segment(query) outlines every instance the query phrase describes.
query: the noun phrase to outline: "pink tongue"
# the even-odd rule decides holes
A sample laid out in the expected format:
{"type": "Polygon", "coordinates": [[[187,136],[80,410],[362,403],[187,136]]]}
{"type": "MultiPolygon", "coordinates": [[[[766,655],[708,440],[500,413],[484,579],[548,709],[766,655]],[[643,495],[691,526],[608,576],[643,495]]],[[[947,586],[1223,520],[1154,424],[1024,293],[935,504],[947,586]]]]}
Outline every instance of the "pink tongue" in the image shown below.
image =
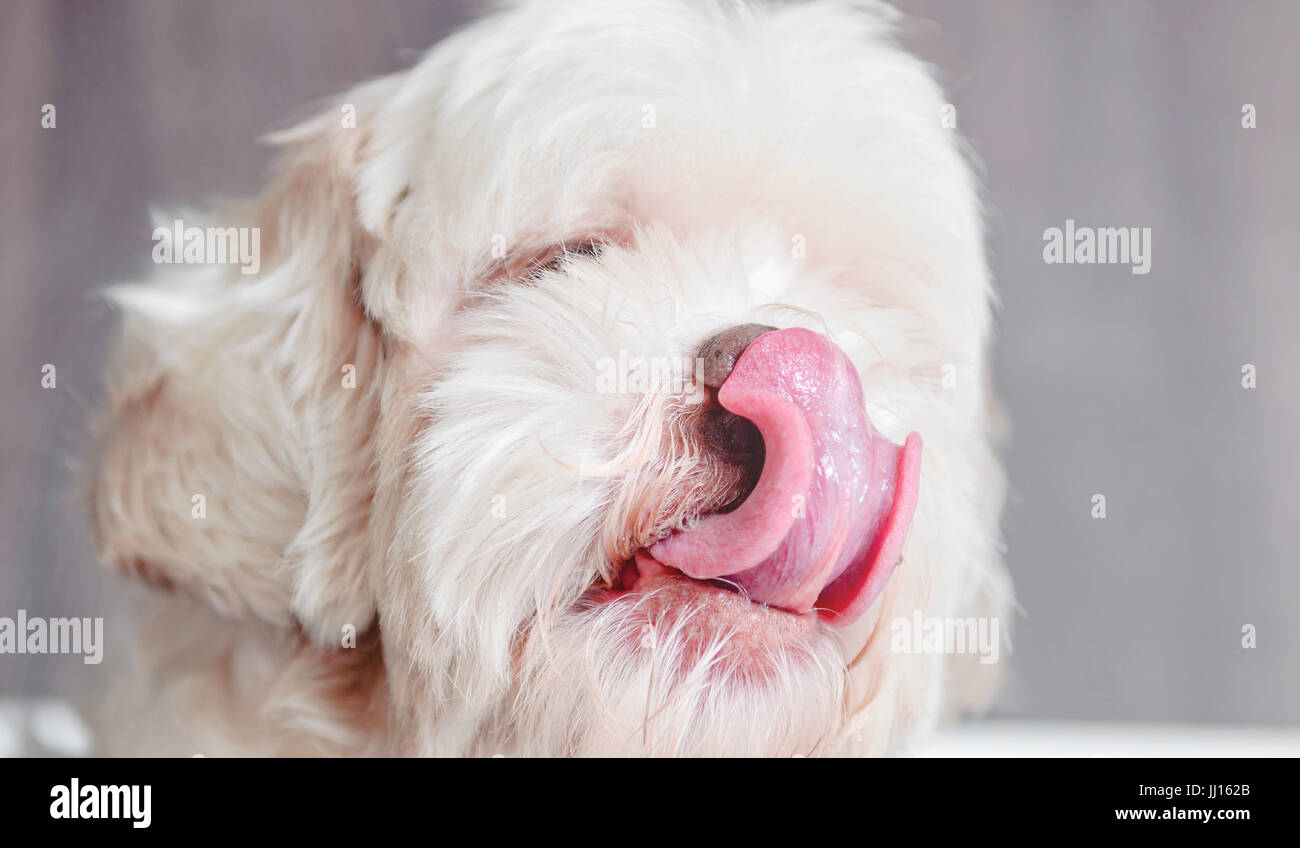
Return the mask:
{"type": "Polygon", "coordinates": [[[765,463],[756,487],[736,511],[704,517],[693,529],[676,533],[650,547],[650,553],[661,562],[697,579],[723,578],[742,587],[752,600],[802,613],[817,607],[830,622],[845,625],[863,613],[883,588],[898,560],[917,499],[921,448],[919,435],[911,433],[902,448],[880,436],[867,419],[858,376],[844,352],[822,335],[803,329],[788,329],[762,334],[745,350],[717,395],[723,408],[754,423],[765,443],[765,463]]]}

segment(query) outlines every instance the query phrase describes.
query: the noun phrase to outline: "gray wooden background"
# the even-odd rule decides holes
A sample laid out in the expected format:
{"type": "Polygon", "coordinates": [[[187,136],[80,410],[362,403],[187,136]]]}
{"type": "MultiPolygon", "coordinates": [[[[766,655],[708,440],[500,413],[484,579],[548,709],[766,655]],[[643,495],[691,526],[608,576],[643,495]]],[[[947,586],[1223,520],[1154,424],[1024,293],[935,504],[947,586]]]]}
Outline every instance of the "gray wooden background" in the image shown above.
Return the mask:
{"type": "MultiPolygon", "coordinates": [[[[997,376],[1015,426],[1007,457],[1014,488],[1005,527],[1024,616],[1015,621],[1014,679],[999,709],[1008,714],[1069,718],[1292,723],[1300,721],[1297,519],[1300,515],[1300,284],[1300,143],[1300,4],[1291,2],[985,2],[908,0],[910,46],[940,67],[963,128],[987,170],[992,264],[1003,296],[997,376]],[[1082,225],[1152,227],[1152,273],[1135,277],[1123,266],[1048,266],[1041,261],[1043,231],[1071,217],[1082,225]],[[1240,387],[1245,362],[1257,366],[1258,389],[1240,387]],[[1090,517],[1095,493],[1107,495],[1108,518],[1090,517]],[[1246,103],[1257,108],[1257,128],[1240,126],[1246,103]],[[1257,648],[1243,649],[1241,629],[1256,627],[1257,648]]],[[[468,4],[383,0],[4,2],[0,4],[0,504],[0,615],[101,615],[110,581],[96,569],[70,484],[112,317],[93,292],[146,266],[152,245],[146,207],[255,191],[267,159],[253,139],[293,110],[362,78],[401,67],[466,16],[468,4]],[[40,388],[41,366],[57,365],[57,389],[40,388]],[[57,106],[57,128],[39,125],[46,102],[57,106]]],[[[84,687],[109,672],[74,658],[0,656],[0,694],[57,692],[84,687]]]]}

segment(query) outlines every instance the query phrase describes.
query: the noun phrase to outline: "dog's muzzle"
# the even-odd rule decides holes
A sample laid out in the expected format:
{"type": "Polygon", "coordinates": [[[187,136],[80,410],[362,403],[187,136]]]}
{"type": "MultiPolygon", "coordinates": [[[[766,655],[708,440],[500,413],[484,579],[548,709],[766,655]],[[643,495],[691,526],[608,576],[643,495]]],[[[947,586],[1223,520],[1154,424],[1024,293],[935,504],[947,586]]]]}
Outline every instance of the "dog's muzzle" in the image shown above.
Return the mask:
{"type": "Polygon", "coordinates": [[[694,527],[671,534],[641,554],[699,580],[720,580],[739,586],[753,601],[801,613],[816,609],[830,623],[845,624],[861,615],[881,591],[898,562],[918,497],[921,441],[913,432],[901,447],[880,436],[867,418],[858,374],[844,352],[826,337],[805,329],[777,329],[749,323],[729,329],[708,340],[701,348],[704,384],[717,389],[717,411],[703,421],[703,444],[735,462],[755,462],[762,468],[752,489],[735,508],[703,517],[694,527]]]}

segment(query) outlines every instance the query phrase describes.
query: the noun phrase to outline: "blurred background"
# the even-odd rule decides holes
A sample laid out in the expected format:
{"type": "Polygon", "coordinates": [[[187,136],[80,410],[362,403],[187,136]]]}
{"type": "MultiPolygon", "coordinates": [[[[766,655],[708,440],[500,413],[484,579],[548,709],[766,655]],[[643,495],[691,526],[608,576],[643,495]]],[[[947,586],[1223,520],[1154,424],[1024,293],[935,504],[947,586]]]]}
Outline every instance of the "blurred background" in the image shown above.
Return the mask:
{"type": "MultiPolygon", "coordinates": [[[[1000,716],[1085,721],[1300,724],[1300,569],[1294,541],[1300,519],[1300,210],[1299,4],[1291,2],[1123,2],[908,0],[906,44],[936,66],[983,168],[989,207],[989,256],[1003,304],[995,358],[998,384],[1014,426],[1006,450],[1012,488],[1004,525],[1019,601],[1009,682],[995,711],[1000,716]],[[1043,231],[1070,218],[1082,226],[1152,228],[1152,271],[1137,277],[1124,265],[1045,265],[1043,231]],[[1257,388],[1242,388],[1242,366],[1256,366],[1257,388]],[[1092,518],[1093,495],[1106,495],[1107,517],[1092,518]],[[1242,127],[1243,105],[1254,105],[1257,127],[1242,127]],[[1245,625],[1256,628],[1256,648],[1241,644],[1245,625]]],[[[95,402],[112,316],[94,291],[145,269],[153,246],[147,209],[257,191],[269,156],[255,138],[317,98],[403,66],[473,13],[474,3],[403,0],[226,0],[220,4],[135,0],[88,3],[11,0],[0,5],[0,422],[0,616],[99,616],[113,580],[95,565],[74,483],[87,409],[95,402]],[[57,366],[57,389],[40,387],[45,363],[57,366]],[[57,128],[41,128],[43,104],[56,105],[57,128]]],[[[0,656],[0,696],[61,694],[97,685],[112,665],[84,666],[80,657],[0,656]]]]}

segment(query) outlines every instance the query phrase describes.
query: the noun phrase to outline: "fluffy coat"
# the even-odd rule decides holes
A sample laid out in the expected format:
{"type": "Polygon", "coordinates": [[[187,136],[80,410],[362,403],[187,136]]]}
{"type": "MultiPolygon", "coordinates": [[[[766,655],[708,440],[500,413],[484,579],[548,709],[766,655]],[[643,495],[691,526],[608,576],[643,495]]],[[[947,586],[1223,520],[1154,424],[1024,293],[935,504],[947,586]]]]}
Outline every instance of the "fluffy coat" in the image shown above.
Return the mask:
{"type": "Polygon", "coordinates": [[[123,314],[122,339],[108,368],[108,403],[99,420],[91,498],[98,549],[105,562],[160,589],[141,600],[136,676],[119,684],[107,749],[216,754],[338,754],[881,753],[902,748],[945,716],[984,703],[998,673],[971,656],[891,653],[889,625],[895,618],[1001,616],[1011,600],[997,532],[1004,480],[992,446],[987,361],[992,306],[976,183],[956,131],[942,126],[945,101],[924,65],[897,45],[893,10],[868,3],[533,2],[492,14],[437,45],[412,69],[359,86],[272,140],[284,149],[273,180],[256,203],[216,215],[210,224],[261,228],[261,272],[247,277],[229,265],[171,265],[110,293],[123,314]],[[625,355],[680,360],[717,329],[752,321],[825,333],[853,358],[875,427],[896,443],[914,429],[925,439],[920,499],[900,566],[868,614],[846,629],[755,619],[704,599],[645,596],[614,605],[590,601],[633,550],[688,522],[719,487],[718,473],[684,427],[680,398],[660,392],[598,392],[599,364],[625,355]],[[564,251],[596,240],[600,256],[564,251]]]}

